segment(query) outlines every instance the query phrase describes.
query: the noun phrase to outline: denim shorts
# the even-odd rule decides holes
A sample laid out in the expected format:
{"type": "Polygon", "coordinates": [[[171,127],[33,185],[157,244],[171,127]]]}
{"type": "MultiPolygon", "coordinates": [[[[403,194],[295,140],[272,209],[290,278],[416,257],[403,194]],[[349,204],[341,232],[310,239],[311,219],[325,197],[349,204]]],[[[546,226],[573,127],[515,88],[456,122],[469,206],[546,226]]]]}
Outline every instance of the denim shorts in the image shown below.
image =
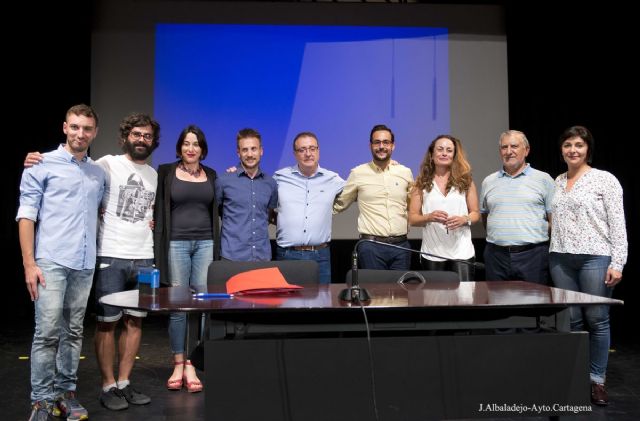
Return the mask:
{"type": "Polygon", "coordinates": [[[122,317],[123,313],[135,317],[146,317],[146,312],[120,308],[103,304],[99,302],[100,298],[109,294],[119,292],[138,289],[137,274],[139,267],[149,267],[153,265],[153,259],[122,259],[110,257],[98,257],[95,274],[95,286],[96,308],[97,320],[103,322],[113,322],[117,321],[122,317]]]}

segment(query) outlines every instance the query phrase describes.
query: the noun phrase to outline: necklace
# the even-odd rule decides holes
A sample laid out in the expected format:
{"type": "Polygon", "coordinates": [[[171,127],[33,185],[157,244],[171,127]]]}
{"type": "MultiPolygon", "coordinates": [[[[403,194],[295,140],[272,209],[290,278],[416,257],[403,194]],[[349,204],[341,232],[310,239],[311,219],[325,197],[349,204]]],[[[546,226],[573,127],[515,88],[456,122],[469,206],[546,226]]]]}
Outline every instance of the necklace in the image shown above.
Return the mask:
{"type": "Polygon", "coordinates": [[[198,178],[199,177],[202,170],[201,165],[200,167],[199,163],[197,169],[193,170],[192,170],[188,168],[184,165],[184,162],[180,162],[177,167],[184,172],[185,172],[194,177],[194,178],[198,178]]]}

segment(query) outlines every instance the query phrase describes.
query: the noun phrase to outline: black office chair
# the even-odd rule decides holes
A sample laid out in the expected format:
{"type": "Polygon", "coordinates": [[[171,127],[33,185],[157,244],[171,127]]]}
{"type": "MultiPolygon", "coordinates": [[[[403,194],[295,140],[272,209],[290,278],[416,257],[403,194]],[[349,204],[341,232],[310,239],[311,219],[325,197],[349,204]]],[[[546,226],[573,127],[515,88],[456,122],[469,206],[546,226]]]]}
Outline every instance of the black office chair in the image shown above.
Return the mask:
{"type": "Polygon", "coordinates": [[[250,262],[238,261],[218,260],[211,263],[208,269],[207,284],[225,284],[228,279],[239,273],[251,270],[275,267],[279,268],[285,279],[288,283],[295,284],[316,284],[319,282],[318,263],[312,260],[295,260],[273,261],[250,262]]]}
{"type": "MultiPolygon", "coordinates": [[[[388,270],[358,269],[358,280],[360,284],[374,282],[378,283],[393,282],[403,283],[404,282],[459,282],[459,277],[457,272],[447,271],[418,271],[388,270]]],[[[347,284],[351,284],[352,270],[349,270],[346,275],[345,280],[347,284]]]]}
{"type": "MultiPolygon", "coordinates": [[[[213,285],[224,285],[232,276],[249,270],[278,267],[287,282],[291,284],[318,284],[319,280],[318,269],[318,262],[310,260],[303,261],[299,260],[273,261],[248,262],[244,261],[215,260],[209,265],[207,277],[207,283],[213,285]]],[[[210,329],[209,320],[203,316],[199,321],[201,323],[199,330],[200,334],[197,340],[198,344],[190,355],[190,359],[193,365],[199,369],[204,371],[204,352],[203,341],[207,333],[210,329]]]]}

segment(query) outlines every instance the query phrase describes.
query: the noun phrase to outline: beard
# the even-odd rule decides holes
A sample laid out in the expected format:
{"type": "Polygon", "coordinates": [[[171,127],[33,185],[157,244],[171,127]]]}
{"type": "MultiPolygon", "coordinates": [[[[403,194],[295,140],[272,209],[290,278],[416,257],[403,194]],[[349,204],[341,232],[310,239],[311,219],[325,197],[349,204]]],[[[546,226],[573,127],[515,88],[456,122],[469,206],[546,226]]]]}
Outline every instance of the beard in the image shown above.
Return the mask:
{"type": "Polygon", "coordinates": [[[388,162],[391,158],[391,153],[388,151],[386,151],[386,154],[384,158],[379,157],[377,153],[373,153],[372,155],[375,162],[383,162],[381,163],[388,162]]]}
{"type": "Polygon", "coordinates": [[[142,141],[132,142],[127,140],[123,144],[123,151],[129,155],[133,160],[145,160],[151,155],[152,151],[151,146],[142,141]],[[142,147],[145,149],[141,151],[136,148],[138,147],[142,147]]]}
{"type": "Polygon", "coordinates": [[[260,160],[258,159],[254,159],[251,163],[245,160],[240,159],[242,164],[245,169],[252,169],[258,167],[260,160]]]}

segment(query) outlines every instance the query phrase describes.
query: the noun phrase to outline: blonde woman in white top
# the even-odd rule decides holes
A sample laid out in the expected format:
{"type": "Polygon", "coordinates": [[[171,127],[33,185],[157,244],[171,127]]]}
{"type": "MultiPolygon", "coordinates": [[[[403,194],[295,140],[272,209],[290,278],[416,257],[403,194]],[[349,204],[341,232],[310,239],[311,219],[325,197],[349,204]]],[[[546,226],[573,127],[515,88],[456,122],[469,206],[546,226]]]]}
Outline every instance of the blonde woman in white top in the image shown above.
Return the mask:
{"type": "MultiPolygon", "coordinates": [[[[550,270],[554,285],[561,288],[606,297],[611,297],[614,286],[621,281],[623,268],[627,258],[627,241],[621,184],[611,173],[590,167],[594,142],[589,130],[581,126],[573,126],[565,131],[560,138],[561,152],[569,170],[556,178],[556,191],[552,204],[552,226],[550,250],[550,270]]],[[[583,307],[571,306],[570,311],[572,331],[588,330],[590,343],[590,365],[591,399],[594,404],[603,406],[608,404],[609,399],[604,386],[610,341],[609,307],[605,305],[583,307]]]]}
{"type": "Polygon", "coordinates": [[[420,167],[416,181],[410,193],[409,218],[410,225],[424,227],[421,252],[437,255],[451,260],[445,260],[422,254],[421,263],[426,270],[450,270],[458,272],[461,281],[474,281],[475,252],[471,239],[471,225],[480,219],[477,190],[471,175],[471,167],[466,158],[460,140],[450,135],[439,135],[431,142],[420,167]],[[468,263],[456,262],[465,259],[468,263]]]}

